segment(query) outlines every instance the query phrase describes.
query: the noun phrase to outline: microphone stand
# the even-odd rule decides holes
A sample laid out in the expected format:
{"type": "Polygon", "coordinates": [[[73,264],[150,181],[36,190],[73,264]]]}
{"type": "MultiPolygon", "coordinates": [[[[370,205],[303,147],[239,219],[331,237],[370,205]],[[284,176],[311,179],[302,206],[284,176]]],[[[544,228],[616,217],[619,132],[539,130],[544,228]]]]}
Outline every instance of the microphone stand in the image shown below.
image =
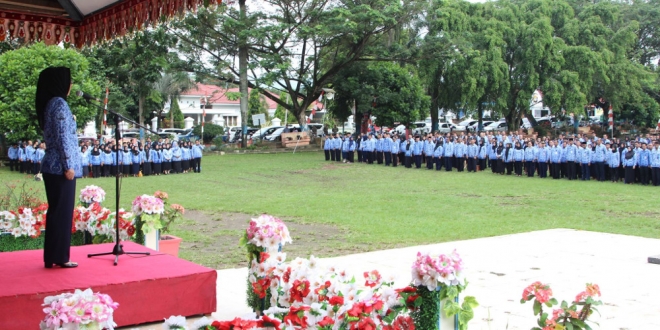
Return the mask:
{"type": "MultiPolygon", "coordinates": [[[[114,265],[118,266],[118,260],[120,255],[150,255],[150,252],[125,252],[123,249],[123,245],[120,244],[119,226],[120,218],[119,210],[120,198],[120,172],[118,168],[115,175],[115,182],[116,194],[115,199],[116,205],[115,229],[116,233],[115,241],[115,245],[112,252],[93,254],[88,254],[88,258],[99,256],[111,255],[115,255],[114,265]]],[[[157,132],[143,126],[111,109],[106,109],[98,104],[88,102],[91,104],[112,114],[115,122],[115,140],[118,147],[115,156],[115,161],[119,166],[120,139],[121,139],[119,127],[120,119],[130,123],[136,126],[144,129],[157,135],[157,132]]]]}

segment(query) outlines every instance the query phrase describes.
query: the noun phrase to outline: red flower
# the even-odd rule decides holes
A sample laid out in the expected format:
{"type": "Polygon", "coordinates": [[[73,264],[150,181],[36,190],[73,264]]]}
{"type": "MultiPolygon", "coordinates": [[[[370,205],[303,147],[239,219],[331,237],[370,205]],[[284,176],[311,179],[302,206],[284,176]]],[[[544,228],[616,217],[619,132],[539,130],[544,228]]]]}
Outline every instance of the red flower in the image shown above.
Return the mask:
{"type": "Polygon", "coordinates": [[[262,263],[266,261],[270,256],[267,252],[261,252],[260,254],[260,258],[259,263],[262,263]]]}
{"type": "Polygon", "coordinates": [[[363,303],[355,303],[352,307],[347,313],[350,317],[359,318],[363,311],[363,303]]]}
{"type": "Polygon", "coordinates": [[[321,285],[314,291],[318,296],[320,302],[324,301],[328,299],[327,297],[328,289],[331,285],[330,281],[326,281],[325,283],[321,285]]]}
{"type": "Polygon", "coordinates": [[[409,316],[399,316],[394,320],[393,325],[393,329],[396,330],[415,330],[415,326],[413,321],[411,317],[409,316]]]}
{"type": "Polygon", "coordinates": [[[374,323],[373,319],[369,318],[370,317],[366,317],[353,324],[352,322],[350,329],[353,330],[376,330],[377,328],[376,324],[374,323]]]}
{"type": "Polygon", "coordinates": [[[132,225],[130,226],[126,229],[128,236],[133,236],[135,233],[135,227],[132,225]]]}
{"type": "Polygon", "coordinates": [[[290,291],[290,302],[292,303],[296,301],[301,302],[302,302],[304,297],[308,297],[307,296],[310,292],[310,287],[309,289],[310,284],[309,281],[304,280],[306,281],[295,280],[290,291]]]}
{"type": "Polygon", "coordinates": [[[304,306],[298,307],[292,306],[289,313],[283,319],[284,324],[290,324],[295,326],[299,326],[303,328],[307,328],[307,317],[303,313],[311,308],[308,306],[304,306]]]}
{"type": "Polygon", "coordinates": [[[371,287],[375,287],[380,281],[381,280],[381,276],[377,270],[373,270],[370,272],[364,272],[364,276],[366,280],[365,282],[365,286],[371,287]]]}
{"type": "Polygon", "coordinates": [[[263,315],[262,320],[263,322],[262,327],[273,327],[278,330],[279,330],[281,325],[281,321],[280,320],[275,318],[271,318],[267,315],[263,315]]]}
{"type": "Polygon", "coordinates": [[[290,281],[291,270],[291,267],[288,267],[286,271],[283,275],[283,280],[286,284],[287,283],[290,281]]]}
{"type": "Polygon", "coordinates": [[[408,286],[401,289],[396,289],[395,291],[399,293],[416,293],[417,291],[416,287],[408,286]]]}
{"type": "Polygon", "coordinates": [[[326,316],[316,324],[320,327],[328,327],[334,325],[335,322],[334,319],[328,316],[326,316]]]}
{"type": "Polygon", "coordinates": [[[342,296],[334,296],[329,299],[329,303],[334,306],[341,305],[345,304],[344,303],[344,297],[342,296]]]}
{"type": "Polygon", "coordinates": [[[269,287],[271,282],[269,278],[263,278],[254,283],[252,283],[253,291],[262,299],[266,297],[267,291],[269,287]]]}

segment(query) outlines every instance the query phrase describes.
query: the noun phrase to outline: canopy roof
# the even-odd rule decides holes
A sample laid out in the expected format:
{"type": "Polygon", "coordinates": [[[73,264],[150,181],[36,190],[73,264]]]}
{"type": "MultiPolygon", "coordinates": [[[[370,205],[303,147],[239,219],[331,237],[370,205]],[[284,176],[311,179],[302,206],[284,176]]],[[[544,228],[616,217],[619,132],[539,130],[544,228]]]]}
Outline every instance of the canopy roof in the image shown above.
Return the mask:
{"type": "Polygon", "coordinates": [[[136,29],[141,29],[145,25],[156,22],[163,18],[168,18],[187,10],[196,10],[199,5],[220,4],[222,0],[0,0],[0,42],[9,39],[20,39],[27,43],[41,40],[47,44],[57,44],[61,42],[72,44],[78,48],[123,35],[136,29]]]}

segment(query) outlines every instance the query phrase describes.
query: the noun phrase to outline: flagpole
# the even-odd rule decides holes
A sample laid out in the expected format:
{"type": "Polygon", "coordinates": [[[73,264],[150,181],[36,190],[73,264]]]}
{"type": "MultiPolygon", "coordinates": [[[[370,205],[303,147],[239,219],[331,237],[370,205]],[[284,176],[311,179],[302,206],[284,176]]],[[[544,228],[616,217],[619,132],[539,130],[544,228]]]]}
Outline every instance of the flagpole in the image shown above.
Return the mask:
{"type": "Polygon", "coordinates": [[[103,119],[101,136],[103,136],[103,134],[107,128],[107,114],[109,95],[109,86],[106,87],[106,92],[104,102],[103,119]]]}

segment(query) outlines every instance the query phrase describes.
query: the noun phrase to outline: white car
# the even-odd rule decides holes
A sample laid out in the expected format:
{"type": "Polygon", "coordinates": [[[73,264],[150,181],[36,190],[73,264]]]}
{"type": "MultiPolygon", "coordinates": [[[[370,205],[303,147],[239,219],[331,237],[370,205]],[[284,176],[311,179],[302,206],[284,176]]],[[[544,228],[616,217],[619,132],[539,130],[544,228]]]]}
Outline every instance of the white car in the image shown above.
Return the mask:
{"type": "MultiPolygon", "coordinates": [[[[477,131],[478,127],[478,121],[476,121],[467,127],[468,131],[473,132],[477,131]]],[[[482,123],[483,127],[484,127],[492,123],[492,121],[482,121],[482,123]]]]}
{"type": "Polygon", "coordinates": [[[414,123],[415,127],[413,130],[413,135],[420,135],[420,136],[431,132],[431,125],[432,124],[421,121],[420,122],[416,122],[414,123]]]}
{"type": "Polygon", "coordinates": [[[461,126],[450,123],[440,123],[439,126],[438,131],[441,133],[448,133],[456,131],[465,131],[466,127],[465,126],[461,126]]]}
{"type": "Polygon", "coordinates": [[[269,135],[264,137],[264,140],[271,141],[276,141],[280,140],[282,134],[285,128],[286,127],[280,127],[275,130],[269,135]]]}
{"type": "Polygon", "coordinates": [[[506,122],[492,122],[492,123],[485,127],[484,126],[484,131],[507,131],[508,127],[506,122]]]}
{"type": "Polygon", "coordinates": [[[191,131],[192,131],[192,129],[188,129],[172,128],[165,128],[167,129],[162,129],[157,132],[162,133],[170,133],[176,135],[185,135],[191,131]]]}
{"type": "Polygon", "coordinates": [[[269,135],[273,133],[276,129],[283,128],[283,126],[271,126],[269,127],[265,127],[258,130],[252,135],[251,139],[254,140],[258,140],[264,138],[269,135]]]}
{"type": "Polygon", "coordinates": [[[459,122],[458,126],[464,126],[468,128],[476,123],[478,123],[478,120],[470,119],[469,119],[459,122]]]}
{"type": "Polygon", "coordinates": [[[240,132],[242,130],[241,126],[230,126],[232,127],[227,127],[226,132],[229,132],[229,139],[230,141],[233,140],[236,133],[236,132],[240,132]]]}

